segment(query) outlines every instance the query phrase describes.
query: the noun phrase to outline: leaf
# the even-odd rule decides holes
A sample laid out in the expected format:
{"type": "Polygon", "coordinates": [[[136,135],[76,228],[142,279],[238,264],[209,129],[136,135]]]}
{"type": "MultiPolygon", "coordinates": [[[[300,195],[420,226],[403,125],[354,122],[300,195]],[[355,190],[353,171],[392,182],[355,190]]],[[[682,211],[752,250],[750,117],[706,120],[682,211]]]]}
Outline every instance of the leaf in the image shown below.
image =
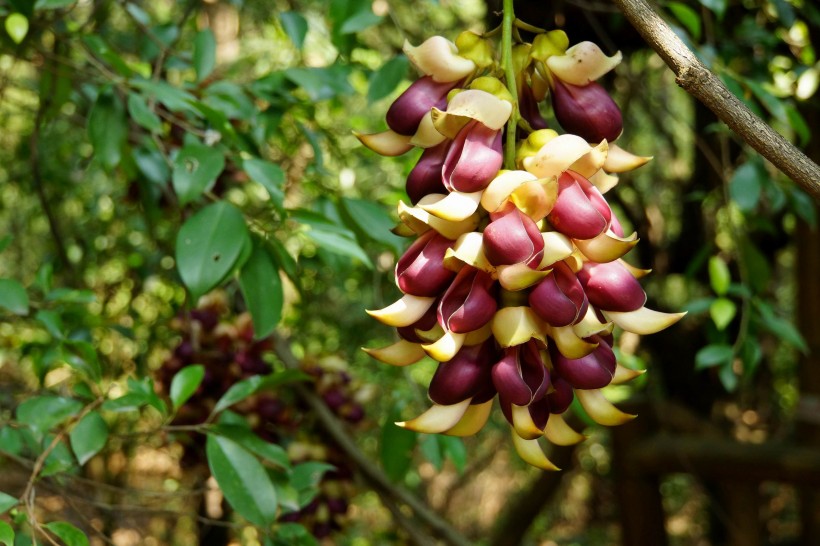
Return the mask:
{"type": "Polygon", "coordinates": [[[109,65],[118,73],[125,76],[131,76],[134,72],[128,64],[124,61],[122,57],[107,44],[99,34],[85,34],[82,39],[84,44],[98,57],[104,61],[109,65]]]}
{"type": "Polygon", "coordinates": [[[695,357],[695,369],[698,370],[723,365],[727,363],[731,364],[734,354],[732,346],[725,344],[710,344],[698,351],[695,357]]]}
{"type": "Polygon", "coordinates": [[[791,208],[808,224],[814,229],[817,225],[817,209],[814,200],[808,194],[798,187],[792,187],[789,192],[789,197],[791,204],[791,208]]]}
{"type": "Polygon", "coordinates": [[[356,13],[345,21],[338,31],[343,34],[352,34],[364,30],[381,22],[383,18],[382,16],[378,16],[372,12],[369,7],[366,9],[356,13]]]}
{"type": "Polygon", "coordinates": [[[18,455],[22,452],[23,444],[22,432],[20,430],[7,426],[0,429],[0,446],[3,446],[3,450],[14,455],[18,455]]]}
{"type": "Polygon", "coordinates": [[[284,193],[282,187],[285,181],[285,173],[279,166],[270,162],[257,158],[251,158],[243,161],[242,167],[252,180],[262,185],[267,191],[270,196],[272,202],[278,210],[284,211],[284,193]]]}
{"type": "Polygon", "coordinates": [[[701,5],[702,5],[716,14],[720,21],[723,17],[727,8],[728,0],[699,0],[701,5]]]}
{"type": "Polygon", "coordinates": [[[339,65],[333,65],[329,67],[306,67],[290,68],[284,71],[285,78],[304,89],[311,101],[320,101],[332,98],[336,96],[352,94],[354,90],[348,81],[349,68],[339,65]]]}
{"type": "Polygon", "coordinates": [[[760,313],[761,322],[764,328],[786,343],[798,349],[804,354],[809,354],[809,347],[805,340],[795,325],[789,321],[776,315],[770,305],[760,300],[755,300],[756,307],[760,313]]]}
{"type": "Polygon", "coordinates": [[[201,365],[189,365],[182,369],[173,377],[170,388],[170,397],[172,404],[173,410],[176,411],[196,392],[203,380],[205,375],[205,368],[201,365]]]}
{"type": "Polygon", "coordinates": [[[788,118],[784,102],[764,88],[759,82],[749,79],[743,80],[752,92],[771,115],[775,118],[784,122],[788,122],[788,118]]]}
{"type": "Polygon", "coordinates": [[[765,172],[757,162],[750,162],[745,163],[738,167],[731,178],[729,187],[731,199],[736,203],[741,210],[748,213],[754,210],[759,202],[762,190],[766,183],[768,178],[765,172]]]}
{"type": "Polygon", "coordinates": [[[230,439],[249,451],[272,463],[278,467],[285,470],[290,469],[290,461],[286,451],[281,446],[265,441],[252,431],[245,426],[225,424],[221,423],[210,428],[208,432],[230,439]]]}
{"type": "Polygon", "coordinates": [[[401,254],[406,246],[406,239],[395,235],[390,230],[394,228],[395,223],[387,212],[385,208],[374,202],[362,199],[341,198],[342,210],[345,214],[348,225],[352,224],[358,233],[365,238],[378,242],[389,247],[397,254],[401,254]]]}
{"type": "Polygon", "coordinates": [[[69,434],[71,447],[80,465],[83,465],[101,450],[107,443],[109,431],[108,427],[104,419],[96,412],[91,412],[86,415],[72,430],[69,434]]]}
{"type": "Polygon", "coordinates": [[[43,526],[53,533],[64,542],[66,546],[89,546],[89,541],[85,534],[77,528],[71,524],[66,522],[52,522],[44,525],[43,526]]]}
{"type": "Polygon", "coordinates": [[[71,5],[78,0],[37,0],[35,5],[35,9],[56,9],[66,7],[71,5]]]}
{"type": "Polygon", "coordinates": [[[0,491],[0,516],[6,512],[17,505],[19,502],[17,498],[0,491]]]}
{"type": "Polygon", "coordinates": [[[292,11],[280,13],[280,21],[285,32],[296,47],[301,50],[308,30],[308,24],[306,19],[298,12],[292,11]]]}
{"type": "Polygon", "coordinates": [[[710,284],[715,293],[720,296],[724,295],[728,289],[731,282],[731,275],[727,265],[723,259],[719,256],[712,256],[709,260],[708,265],[710,284]]]}
{"type": "Polygon", "coordinates": [[[124,108],[119,98],[110,89],[100,92],[94,105],[89,115],[87,128],[90,141],[94,148],[95,155],[105,168],[111,169],[117,166],[121,159],[122,148],[125,144],[128,130],[124,108]]]}
{"type": "Polygon", "coordinates": [[[372,269],[373,265],[368,256],[355,240],[337,232],[320,230],[321,229],[311,229],[307,231],[307,236],[311,239],[322,249],[333,253],[355,258],[359,260],[368,268],[372,269]]]}
{"type": "Polygon", "coordinates": [[[459,474],[463,474],[466,467],[467,457],[467,450],[462,439],[458,437],[437,435],[439,441],[445,454],[450,458],[459,474]]]}
{"type": "Polygon", "coordinates": [[[786,112],[789,124],[794,131],[799,140],[799,145],[802,147],[806,146],[811,138],[811,130],[805,119],[797,108],[790,104],[786,106],[786,112]]]}
{"type": "Polygon", "coordinates": [[[443,464],[443,456],[441,447],[438,441],[438,435],[432,435],[426,434],[420,436],[419,445],[424,458],[433,465],[436,470],[441,471],[443,464]]]}
{"type": "Polygon", "coordinates": [[[22,402],[17,408],[16,413],[18,421],[30,427],[37,432],[45,432],[67,420],[80,412],[83,407],[82,403],[71,398],[47,395],[30,398],[22,402]]]}
{"type": "Polygon", "coordinates": [[[134,93],[129,93],[128,103],[127,106],[130,117],[138,124],[151,132],[159,132],[162,127],[162,123],[160,119],[148,106],[146,101],[141,95],[134,93]]]}
{"type": "Polygon", "coordinates": [[[27,34],[29,29],[29,22],[27,17],[20,13],[12,13],[5,19],[5,28],[8,35],[16,44],[20,44],[27,34]]]}
{"type": "Polygon", "coordinates": [[[681,311],[685,311],[691,315],[695,315],[707,312],[715,298],[709,297],[705,298],[700,298],[691,300],[682,306],[681,311]]]}
{"type": "Polygon", "coordinates": [[[701,23],[700,18],[697,13],[689,6],[680,2],[670,1],[666,5],[669,10],[682,25],[686,28],[690,35],[695,41],[699,41],[701,36],[701,23]]]}
{"type": "Polygon", "coordinates": [[[15,546],[15,534],[13,528],[9,524],[4,521],[0,520],[0,544],[7,546],[15,546]]]}
{"type": "Polygon", "coordinates": [[[252,317],[255,339],[261,339],[270,335],[275,329],[281,318],[284,295],[282,284],[277,267],[261,243],[257,242],[254,246],[252,254],[243,266],[239,276],[240,287],[247,307],[252,317]]]}
{"type": "Polygon", "coordinates": [[[731,300],[722,297],[716,299],[711,305],[709,311],[712,319],[719,331],[723,331],[731,322],[735,317],[737,309],[735,303],[731,300]]]}
{"type": "Polygon", "coordinates": [[[71,303],[86,304],[94,302],[96,299],[94,292],[90,290],[81,290],[62,287],[50,291],[45,297],[46,301],[58,301],[62,303],[71,303]]]}
{"type": "Polygon", "coordinates": [[[4,308],[12,313],[19,315],[26,315],[29,310],[29,300],[25,289],[22,284],[15,280],[11,279],[0,279],[0,308],[4,308]]]}
{"type": "MultiPolygon", "coordinates": [[[[78,470],[75,460],[71,451],[64,441],[60,440],[55,444],[55,448],[48,454],[40,477],[45,477],[62,473],[69,471],[74,471],[78,470]]],[[[55,435],[47,435],[43,441],[43,445],[51,445],[55,438],[55,435]]]]}
{"type": "Polygon", "coordinates": [[[277,495],[269,477],[261,463],[249,452],[232,440],[218,435],[208,434],[206,446],[207,459],[211,472],[221,489],[226,499],[235,510],[249,521],[261,527],[268,527],[277,517],[277,495]]]}
{"type": "Polygon", "coordinates": [[[318,546],[319,542],[314,537],[302,524],[290,522],[276,524],[273,546],[318,546]]]}
{"type": "Polygon", "coordinates": [[[63,356],[69,365],[86,375],[95,382],[99,382],[101,375],[101,369],[97,352],[93,344],[89,342],[81,340],[64,340],[60,346],[63,351],[63,356]]]}
{"type": "Polygon", "coordinates": [[[387,476],[394,482],[399,482],[403,479],[410,467],[412,459],[413,451],[416,445],[418,435],[414,432],[397,426],[393,423],[400,420],[400,408],[396,405],[389,414],[382,427],[380,447],[380,460],[387,476]]]}
{"type": "Polygon", "coordinates": [[[172,181],[174,189],[180,199],[180,203],[184,205],[197,199],[206,191],[212,189],[218,177],[225,167],[225,158],[220,151],[205,145],[195,144],[188,144],[181,149],[174,160],[174,168],[172,174],[172,181]]]}
{"type": "Polygon", "coordinates": [[[53,337],[60,339],[64,337],[62,320],[59,314],[52,310],[45,309],[37,312],[35,316],[35,319],[40,322],[53,337]]]}
{"type": "Polygon", "coordinates": [[[754,292],[759,293],[765,289],[771,277],[771,267],[767,258],[759,249],[745,237],[740,247],[749,277],[749,283],[754,292]]]}
{"type": "Polygon", "coordinates": [[[232,205],[223,200],[206,207],[187,220],[178,233],[176,244],[176,261],[180,276],[195,300],[219,284],[235,266],[244,248],[251,244],[249,233],[242,214],[232,205]]]}
{"type": "Polygon", "coordinates": [[[257,391],[261,386],[263,382],[263,376],[253,376],[233,384],[222,396],[217,402],[212,411],[213,415],[243,400],[257,391]]]}
{"type": "Polygon", "coordinates": [[[403,55],[398,55],[385,63],[377,70],[372,73],[368,81],[367,101],[371,103],[383,98],[390,94],[399,84],[403,80],[407,73],[409,64],[407,57],[403,55]]]}
{"type": "Polygon", "coordinates": [[[193,64],[197,77],[197,82],[200,82],[208,76],[214,69],[216,62],[216,42],[212,31],[208,27],[197,33],[194,40],[193,64]]]}
{"type": "Polygon", "coordinates": [[[296,465],[292,469],[290,477],[290,484],[298,493],[298,501],[300,507],[305,507],[315,498],[319,491],[319,485],[324,474],[329,471],[336,470],[336,467],[330,464],[322,462],[311,461],[296,465]]]}
{"type": "Polygon", "coordinates": [[[737,387],[739,383],[739,379],[733,368],[733,365],[730,361],[722,365],[718,371],[718,376],[725,389],[729,392],[733,392],[737,387]]]}
{"type": "Polygon", "coordinates": [[[194,105],[197,101],[195,96],[186,91],[173,86],[163,81],[155,81],[139,79],[130,80],[131,85],[144,91],[146,95],[160,102],[173,112],[181,112],[198,113],[194,105]]]}

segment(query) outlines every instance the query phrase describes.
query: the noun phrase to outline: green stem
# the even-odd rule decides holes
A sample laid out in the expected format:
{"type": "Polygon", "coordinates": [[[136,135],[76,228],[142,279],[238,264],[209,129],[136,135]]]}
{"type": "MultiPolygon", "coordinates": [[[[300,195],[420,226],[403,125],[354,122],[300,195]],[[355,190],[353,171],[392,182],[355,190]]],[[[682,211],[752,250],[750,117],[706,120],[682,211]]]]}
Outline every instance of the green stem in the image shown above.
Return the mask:
{"type": "Polygon", "coordinates": [[[502,42],[502,64],[504,68],[507,87],[513,99],[513,107],[511,115],[507,123],[505,148],[504,153],[504,165],[506,169],[515,170],[515,165],[517,124],[518,118],[518,96],[512,52],[512,31],[515,18],[513,4],[513,0],[503,0],[502,42]]]}

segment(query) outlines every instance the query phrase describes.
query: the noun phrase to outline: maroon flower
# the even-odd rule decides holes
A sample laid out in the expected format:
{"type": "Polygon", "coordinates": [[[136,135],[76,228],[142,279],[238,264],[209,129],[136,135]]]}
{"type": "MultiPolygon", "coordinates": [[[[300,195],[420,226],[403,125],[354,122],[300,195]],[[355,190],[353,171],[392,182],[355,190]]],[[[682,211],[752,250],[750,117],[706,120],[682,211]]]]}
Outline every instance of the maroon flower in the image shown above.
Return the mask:
{"type": "Polygon", "coordinates": [[[586,262],[577,275],[590,302],[596,307],[602,310],[609,311],[624,312],[633,311],[643,307],[646,301],[646,294],[635,277],[618,261],[603,263],[586,262]]]}
{"type": "Polygon", "coordinates": [[[446,82],[442,83],[436,82],[428,75],[417,80],[392,103],[386,115],[387,125],[396,133],[409,136],[415,134],[422,119],[434,107],[442,109],[447,106],[447,95],[455,86],[457,82],[446,82]]]}
{"type": "Polygon", "coordinates": [[[553,271],[545,278],[538,283],[529,295],[529,304],[538,316],[553,326],[559,327],[577,323],[585,316],[588,306],[588,301],[581,283],[569,267],[563,262],[557,262],[551,266],[553,271]]]}
{"type": "Polygon", "coordinates": [[[481,344],[463,347],[449,362],[440,363],[429,385],[428,394],[434,403],[444,405],[451,405],[473,397],[492,386],[491,373],[495,355],[494,342],[490,339],[481,344]]]}
{"type": "Polygon", "coordinates": [[[544,247],[544,241],[540,231],[534,221],[528,216],[522,213],[512,202],[508,202],[502,210],[491,215],[492,220],[483,232],[484,252],[489,262],[495,266],[525,263],[532,267],[537,267],[543,257],[544,247]]]}
{"type": "Polygon", "coordinates": [[[611,209],[598,189],[585,178],[574,171],[566,171],[558,178],[558,195],[555,205],[547,217],[556,230],[571,238],[584,239],[592,239],[607,229],[611,219],[611,209]]]}
{"type": "Polygon", "coordinates": [[[438,322],[445,330],[455,333],[467,333],[478,329],[488,323],[497,310],[495,282],[488,273],[469,266],[464,266],[453,281],[443,296],[438,306],[438,322]]]}
{"type": "Polygon", "coordinates": [[[425,149],[417,163],[408,176],[406,183],[406,193],[414,205],[426,195],[437,193],[446,194],[447,190],[444,186],[442,179],[442,170],[449,147],[449,141],[445,141],[435,146],[425,149]]]}
{"type": "Polygon", "coordinates": [[[417,239],[407,250],[398,261],[395,270],[396,281],[403,293],[425,297],[436,296],[441,293],[455,276],[454,272],[444,267],[443,262],[446,250],[452,245],[452,241],[439,234],[434,230],[429,230],[417,239]]]}
{"type": "Polygon", "coordinates": [[[599,343],[598,347],[588,355],[578,359],[570,359],[565,357],[552,345],[550,352],[554,368],[557,374],[565,380],[573,387],[579,389],[596,389],[605,387],[611,382],[616,368],[616,359],[611,346],[598,336],[592,336],[589,341],[599,343]]]}
{"type": "Polygon", "coordinates": [[[583,86],[579,86],[567,83],[555,78],[552,93],[552,102],[555,115],[562,128],[568,132],[580,136],[588,141],[597,143],[605,139],[611,142],[618,138],[623,128],[622,115],[620,109],[604,88],[596,82],[591,82],[583,86]]]}
{"type": "Polygon", "coordinates": [[[492,367],[492,375],[493,383],[498,392],[501,404],[514,404],[518,406],[527,406],[533,402],[544,397],[550,384],[550,377],[542,358],[536,341],[532,340],[524,344],[510,347],[504,350],[504,356],[492,367]]]}
{"type": "Polygon", "coordinates": [[[458,133],[449,148],[443,167],[443,183],[448,190],[470,193],[484,189],[496,175],[503,163],[501,131],[490,129],[477,120],[471,120],[458,133]]]}

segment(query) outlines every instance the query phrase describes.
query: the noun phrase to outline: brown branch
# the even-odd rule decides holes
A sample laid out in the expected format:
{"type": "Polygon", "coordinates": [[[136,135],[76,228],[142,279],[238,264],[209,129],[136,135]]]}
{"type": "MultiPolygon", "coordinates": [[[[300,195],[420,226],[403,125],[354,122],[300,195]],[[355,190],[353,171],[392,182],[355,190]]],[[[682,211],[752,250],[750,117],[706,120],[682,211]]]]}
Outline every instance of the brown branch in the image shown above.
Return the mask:
{"type": "Polygon", "coordinates": [[[820,167],[752,112],[728,90],[721,80],[699,61],[693,52],[682,42],[665,21],[643,0],[613,0],[632,25],[673,71],[678,85],[709,108],[713,113],[748,144],[816,199],[820,200],[820,167]]]}

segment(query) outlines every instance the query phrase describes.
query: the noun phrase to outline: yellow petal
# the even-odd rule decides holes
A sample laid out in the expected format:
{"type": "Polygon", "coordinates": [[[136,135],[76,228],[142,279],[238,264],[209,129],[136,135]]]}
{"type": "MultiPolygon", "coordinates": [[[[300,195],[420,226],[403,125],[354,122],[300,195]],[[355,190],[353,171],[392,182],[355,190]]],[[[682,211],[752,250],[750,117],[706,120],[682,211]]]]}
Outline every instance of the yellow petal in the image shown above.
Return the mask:
{"type": "Polygon", "coordinates": [[[537,180],[537,177],[526,171],[516,170],[511,171],[501,171],[490,183],[481,196],[481,204],[483,208],[489,212],[494,212],[500,209],[506,202],[511,193],[525,182],[537,180]]]}
{"type": "Polygon", "coordinates": [[[619,260],[619,263],[627,269],[636,279],[640,279],[651,273],[652,269],[643,269],[633,266],[624,260],[619,260]]]}
{"type": "Polygon", "coordinates": [[[571,359],[578,359],[588,355],[598,347],[598,343],[589,343],[577,336],[572,326],[566,326],[562,327],[550,327],[550,336],[554,341],[560,353],[565,357],[571,359]]]}
{"type": "Polygon", "coordinates": [[[649,309],[644,306],[634,311],[625,312],[603,311],[604,316],[618,326],[627,331],[642,335],[646,335],[656,333],[678,322],[687,312],[675,313],[665,313],[649,309]]]}
{"type": "Polygon", "coordinates": [[[459,222],[465,220],[476,212],[480,200],[482,195],[482,191],[467,193],[456,191],[452,191],[441,200],[427,205],[420,205],[421,208],[439,218],[453,222],[459,222]]]}
{"type": "Polygon", "coordinates": [[[575,249],[571,240],[564,235],[558,232],[545,232],[541,234],[544,241],[544,255],[538,269],[543,269],[571,256],[575,249]]]}
{"type": "Polygon", "coordinates": [[[450,436],[457,436],[461,437],[474,435],[483,428],[487,421],[491,412],[493,399],[481,404],[470,405],[458,423],[453,427],[443,433],[450,436]]]}
{"type": "Polygon", "coordinates": [[[468,346],[473,346],[485,342],[492,334],[491,322],[488,323],[476,330],[467,333],[463,345],[468,346]]]}
{"type": "Polygon", "coordinates": [[[492,320],[492,332],[497,342],[504,348],[522,344],[534,338],[545,342],[545,334],[548,327],[529,307],[520,306],[518,307],[506,307],[497,311],[492,320]]]}
{"type": "Polygon", "coordinates": [[[516,291],[525,289],[537,283],[547,276],[548,276],[552,269],[542,270],[535,270],[523,263],[504,265],[497,267],[498,280],[503,288],[510,291],[516,291]]]}
{"type": "Polygon", "coordinates": [[[544,218],[552,211],[558,196],[558,183],[556,178],[552,178],[526,182],[514,190],[509,198],[516,206],[522,212],[536,222],[538,222],[544,218]]]}
{"type": "Polygon", "coordinates": [[[447,249],[443,263],[445,267],[451,270],[456,271],[460,270],[463,264],[469,265],[487,272],[491,272],[496,269],[488,262],[483,250],[483,235],[479,232],[471,232],[461,235],[457,240],[453,247],[447,249]]]}
{"type": "Polygon", "coordinates": [[[395,343],[381,348],[361,348],[370,356],[384,363],[399,367],[409,365],[419,361],[427,355],[418,343],[414,343],[401,339],[395,343]]]}
{"type": "Polygon", "coordinates": [[[446,330],[440,339],[431,344],[422,345],[423,350],[432,358],[440,362],[446,362],[452,359],[461,348],[466,340],[467,334],[455,333],[446,330]]]}
{"type": "Polygon", "coordinates": [[[594,262],[603,263],[615,261],[623,256],[636,246],[639,240],[636,232],[625,238],[617,236],[611,229],[600,234],[592,239],[584,240],[574,239],[575,244],[585,257],[594,262]]]}
{"type": "Polygon", "coordinates": [[[611,383],[616,385],[625,383],[630,381],[644,374],[647,370],[636,370],[625,367],[619,364],[616,364],[616,369],[611,383]]]}
{"type": "Polygon", "coordinates": [[[419,223],[420,232],[413,229],[407,224],[402,222],[398,224],[393,228],[390,231],[394,234],[400,237],[414,237],[422,234],[430,228],[419,223]]]}
{"type": "Polygon", "coordinates": [[[424,331],[425,330],[413,329],[418,337],[425,342],[429,343],[433,343],[444,335],[444,330],[437,322],[431,329],[424,331]]]}
{"type": "Polygon", "coordinates": [[[382,132],[371,134],[354,133],[361,143],[373,151],[381,155],[388,156],[397,156],[403,154],[414,148],[410,141],[411,137],[398,134],[390,130],[382,132]]]}
{"type": "Polygon", "coordinates": [[[573,332],[580,338],[587,338],[593,335],[600,334],[609,334],[614,328],[614,324],[610,322],[603,323],[599,321],[593,308],[591,305],[587,307],[587,311],[581,321],[574,325],[572,325],[573,332]]]}
{"type": "Polygon", "coordinates": [[[477,213],[461,221],[451,221],[440,218],[431,214],[422,208],[422,206],[432,205],[445,198],[443,194],[428,194],[421,199],[416,207],[410,207],[400,200],[398,207],[398,213],[401,220],[417,233],[422,233],[430,227],[448,239],[455,240],[462,234],[475,230],[479,222],[479,217],[477,213]]]}
{"type": "Polygon", "coordinates": [[[434,434],[444,432],[456,426],[464,415],[470,405],[471,399],[467,399],[454,405],[439,405],[435,404],[421,415],[409,421],[403,422],[396,422],[395,424],[400,427],[417,432],[434,434]]]}
{"type": "Polygon", "coordinates": [[[380,310],[365,310],[368,314],[384,324],[395,327],[401,327],[411,325],[420,319],[428,310],[435,300],[435,297],[422,297],[405,294],[403,297],[392,304],[380,310]]]}
{"type": "Polygon", "coordinates": [[[520,438],[517,433],[513,429],[512,436],[514,446],[520,457],[529,464],[544,470],[555,471],[561,470],[548,459],[542,450],[536,439],[531,440],[520,438]]]}
{"type": "Polygon", "coordinates": [[[564,446],[574,445],[584,440],[586,436],[577,432],[568,425],[561,415],[557,414],[550,414],[547,424],[544,430],[544,435],[548,441],[555,445],[564,446]]]}
{"type": "Polygon", "coordinates": [[[596,172],[600,171],[604,164],[608,155],[608,142],[604,140],[595,146],[587,153],[574,162],[569,168],[586,178],[593,176],[596,172]]]}
{"type": "Polygon", "coordinates": [[[653,157],[639,156],[624,150],[615,144],[611,144],[606,160],[603,166],[604,170],[610,173],[621,173],[633,170],[645,164],[650,161],[653,157]]]}
{"type": "Polygon", "coordinates": [[[523,166],[529,172],[539,178],[547,178],[558,177],[574,163],[590,152],[592,148],[584,139],[576,135],[568,134],[562,134],[548,141],[534,156],[523,158],[523,166]]]}
{"type": "Polygon", "coordinates": [[[429,148],[438,145],[447,138],[439,132],[434,126],[431,112],[427,112],[422,118],[417,130],[409,142],[414,146],[425,148],[429,148]]]}
{"type": "Polygon", "coordinates": [[[463,78],[472,73],[476,67],[473,61],[457,55],[457,49],[454,43],[440,36],[432,36],[418,46],[414,47],[406,40],[404,44],[403,50],[412,63],[424,74],[430,76],[437,82],[454,82],[463,78]]]}
{"type": "Polygon", "coordinates": [[[512,109],[511,103],[482,90],[469,89],[460,92],[453,97],[448,104],[446,112],[433,107],[432,112],[433,122],[437,130],[448,138],[454,139],[460,130],[471,120],[477,120],[490,129],[499,130],[503,128],[510,116],[512,109]]]}
{"type": "Polygon", "coordinates": [[[539,438],[544,432],[537,427],[533,421],[528,407],[511,404],[511,410],[514,430],[517,435],[526,440],[531,440],[539,438]]]}
{"type": "Polygon", "coordinates": [[[627,414],[623,412],[610,403],[604,396],[599,389],[587,390],[576,389],[575,393],[582,406],[591,419],[597,423],[606,426],[615,426],[623,424],[635,418],[636,415],[627,414]]]}
{"type": "Polygon", "coordinates": [[[534,157],[543,146],[558,136],[557,132],[551,129],[540,129],[531,133],[526,140],[520,143],[516,152],[516,165],[523,169],[523,163],[526,158],[534,157]]]}
{"type": "Polygon", "coordinates": [[[608,174],[602,169],[601,169],[587,179],[603,194],[604,194],[616,186],[619,180],[620,179],[616,176],[608,174]]]}
{"type": "Polygon", "coordinates": [[[582,86],[596,80],[611,70],[620,63],[622,56],[620,51],[611,57],[606,56],[597,45],[589,41],[581,42],[566,50],[566,54],[551,56],[545,62],[554,75],[563,81],[573,85],[582,86]]]}

